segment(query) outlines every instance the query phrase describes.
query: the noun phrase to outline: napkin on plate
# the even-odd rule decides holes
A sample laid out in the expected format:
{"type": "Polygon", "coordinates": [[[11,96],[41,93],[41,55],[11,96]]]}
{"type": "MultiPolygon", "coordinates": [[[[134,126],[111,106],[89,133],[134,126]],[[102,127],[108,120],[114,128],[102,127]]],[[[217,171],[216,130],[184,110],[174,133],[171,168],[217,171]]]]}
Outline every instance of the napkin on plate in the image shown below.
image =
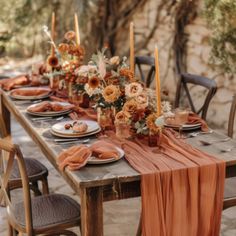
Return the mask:
{"type": "Polygon", "coordinates": [[[194,124],[201,123],[201,127],[202,131],[203,131],[207,132],[209,129],[207,123],[200,117],[195,113],[191,112],[192,113],[189,113],[188,121],[187,124],[194,124]]]}
{"type": "Polygon", "coordinates": [[[72,105],[67,105],[63,106],[62,104],[58,103],[51,103],[47,101],[45,101],[43,102],[38,104],[34,106],[27,109],[28,111],[33,112],[40,112],[53,111],[57,112],[66,111],[71,109],[75,106],[71,104],[72,105]]]}
{"type": "Polygon", "coordinates": [[[94,143],[90,146],[89,147],[84,145],[74,146],[62,152],[59,156],[57,162],[59,166],[59,167],[62,171],[67,165],[69,170],[77,170],[86,165],[91,155],[92,155],[100,159],[109,159],[113,158],[117,159],[119,157],[119,153],[115,145],[112,144],[102,140],[94,143]]]}
{"type": "Polygon", "coordinates": [[[22,85],[26,85],[30,83],[30,81],[28,75],[20,75],[18,76],[17,76],[13,78],[8,78],[0,80],[0,85],[3,89],[8,91],[12,89],[16,86],[22,85]]]}

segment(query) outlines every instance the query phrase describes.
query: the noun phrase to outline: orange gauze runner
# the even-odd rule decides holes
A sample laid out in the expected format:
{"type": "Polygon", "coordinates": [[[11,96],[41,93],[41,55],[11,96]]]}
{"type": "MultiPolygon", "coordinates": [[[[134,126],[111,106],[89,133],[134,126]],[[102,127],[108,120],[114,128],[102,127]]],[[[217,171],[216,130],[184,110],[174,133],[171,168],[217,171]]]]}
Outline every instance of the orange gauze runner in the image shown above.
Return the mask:
{"type": "Polygon", "coordinates": [[[126,158],[130,165],[141,174],[142,219],[142,236],[149,236],[215,236],[219,235],[223,200],[225,172],[225,162],[222,161],[208,154],[194,148],[182,140],[176,138],[172,130],[167,129],[163,132],[159,150],[156,148],[151,148],[141,141],[127,141],[123,142],[115,137],[115,135],[110,133],[112,137],[112,142],[120,146],[124,149],[126,158]]]}

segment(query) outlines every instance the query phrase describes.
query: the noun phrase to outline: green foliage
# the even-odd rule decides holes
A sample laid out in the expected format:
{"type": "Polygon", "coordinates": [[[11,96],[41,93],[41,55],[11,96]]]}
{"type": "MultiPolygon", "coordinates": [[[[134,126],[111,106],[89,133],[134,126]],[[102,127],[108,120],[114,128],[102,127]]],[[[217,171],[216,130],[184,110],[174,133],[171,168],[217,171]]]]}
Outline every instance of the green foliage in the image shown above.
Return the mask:
{"type": "Polygon", "coordinates": [[[212,48],[212,62],[220,66],[223,71],[225,72],[234,74],[236,71],[236,0],[205,0],[205,15],[210,27],[212,31],[212,36],[211,40],[212,48]]]}

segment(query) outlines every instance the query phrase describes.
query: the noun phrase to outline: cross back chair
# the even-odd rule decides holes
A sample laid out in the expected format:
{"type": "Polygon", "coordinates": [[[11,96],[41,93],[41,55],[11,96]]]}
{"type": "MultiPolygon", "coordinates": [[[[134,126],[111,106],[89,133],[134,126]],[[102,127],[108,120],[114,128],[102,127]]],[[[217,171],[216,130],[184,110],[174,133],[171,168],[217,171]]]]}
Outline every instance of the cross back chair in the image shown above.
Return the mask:
{"type": "MultiPolygon", "coordinates": [[[[46,167],[38,161],[34,159],[30,158],[25,158],[25,162],[27,174],[29,179],[30,189],[34,192],[36,196],[49,193],[48,182],[47,178],[48,176],[48,171],[46,167]],[[40,191],[38,182],[42,182],[42,190],[40,191]]],[[[13,168],[12,175],[11,173],[8,189],[9,193],[9,195],[11,190],[15,189],[20,188],[22,187],[22,183],[20,178],[20,174],[16,161],[14,161],[13,164],[13,168]]],[[[6,126],[10,124],[5,124],[4,117],[6,114],[3,107],[2,106],[2,95],[0,92],[0,132],[1,136],[6,138],[7,139],[11,140],[11,137],[9,136],[7,130],[11,127],[6,126]]]]}
{"type": "Polygon", "coordinates": [[[198,114],[201,114],[201,116],[205,121],[207,114],[209,104],[211,100],[215,94],[217,90],[217,85],[215,81],[208,78],[196,75],[185,73],[181,73],[179,76],[179,80],[177,86],[175,102],[175,108],[179,107],[182,93],[182,89],[185,91],[188,102],[192,111],[198,114]],[[208,91],[202,106],[198,109],[197,110],[195,106],[188,87],[188,84],[198,85],[203,87],[207,89],[208,91]]]}
{"type": "Polygon", "coordinates": [[[31,236],[39,234],[48,235],[65,235],[76,236],[76,234],[67,229],[73,227],[80,226],[80,206],[76,201],[65,195],[57,194],[50,194],[31,198],[29,184],[29,179],[26,171],[26,167],[24,159],[20,149],[18,145],[14,145],[10,142],[0,138],[0,151],[4,150],[8,155],[7,160],[5,160],[0,170],[0,202],[3,197],[6,202],[8,222],[10,226],[10,230],[9,235],[19,233],[19,236],[26,234],[27,236],[31,236]],[[23,201],[15,204],[13,203],[8,194],[8,184],[15,159],[17,162],[22,182],[23,196],[23,201]]]}
{"type": "Polygon", "coordinates": [[[236,93],[233,97],[230,110],[228,125],[228,136],[232,138],[233,138],[234,128],[235,115],[236,111],[236,93]]]}
{"type": "Polygon", "coordinates": [[[155,72],[155,59],[153,57],[149,56],[136,56],[135,59],[135,65],[137,65],[139,73],[140,73],[141,78],[142,82],[147,86],[145,87],[150,87],[151,84],[154,78],[155,72]],[[147,76],[146,77],[143,68],[143,66],[149,66],[149,68],[147,76]]]}
{"type": "MultiPolygon", "coordinates": [[[[226,179],[225,187],[225,191],[224,202],[223,208],[226,209],[230,207],[236,206],[236,191],[235,193],[236,178],[234,177],[232,178],[230,178],[226,179]]],[[[236,94],[235,94],[232,99],[232,100],[229,117],[228,126],[228,136],[232,138],[233,138],[234,129],[234,125],[236,109],[236,94]]]]}

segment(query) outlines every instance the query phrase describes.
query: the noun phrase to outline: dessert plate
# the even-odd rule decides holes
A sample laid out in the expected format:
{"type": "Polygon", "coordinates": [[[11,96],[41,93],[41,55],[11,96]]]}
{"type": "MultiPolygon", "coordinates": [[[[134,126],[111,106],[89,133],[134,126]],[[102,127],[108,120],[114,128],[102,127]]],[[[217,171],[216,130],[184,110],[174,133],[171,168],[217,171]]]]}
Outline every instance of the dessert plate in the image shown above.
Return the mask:
{"type": "Polygon", "coordinates": [[[63,137],[82,137],[82,135],[84,136],[93,134],[101,131],[101,129],[97,122],[89,120],[73,120],[69,121],[66,121],[60,122],[52,126],[51,131],[55,134],[63,135],[63,137]],[[75,132],[71,129],[65,129],[65,125],[68,124],[74,125],[72,124],[75,122],[81,122],[86,123],[88,127],[86,131],[84,132],[79,133],[75,132]]]}

